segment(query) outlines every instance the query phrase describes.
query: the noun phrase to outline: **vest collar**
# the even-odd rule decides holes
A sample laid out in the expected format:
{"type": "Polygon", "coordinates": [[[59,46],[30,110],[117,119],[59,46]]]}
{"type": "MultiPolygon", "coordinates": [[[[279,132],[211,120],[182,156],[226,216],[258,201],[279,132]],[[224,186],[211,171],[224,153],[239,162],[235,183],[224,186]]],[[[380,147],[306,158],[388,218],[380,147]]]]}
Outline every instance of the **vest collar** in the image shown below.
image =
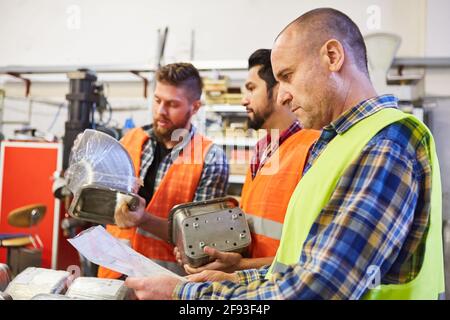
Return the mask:
{"type": "Polygon", "coordinates": [[[355,106],[348,110],[337,119],[328,125],[324,127],[324,131],[333,131],[338,134],[341,135],[351,128],[352,126],[375,113],[383,109],[388,108],[398,108],[398,100],[394,95],[387,94],[368,99],[361,102],[355,106]]]}

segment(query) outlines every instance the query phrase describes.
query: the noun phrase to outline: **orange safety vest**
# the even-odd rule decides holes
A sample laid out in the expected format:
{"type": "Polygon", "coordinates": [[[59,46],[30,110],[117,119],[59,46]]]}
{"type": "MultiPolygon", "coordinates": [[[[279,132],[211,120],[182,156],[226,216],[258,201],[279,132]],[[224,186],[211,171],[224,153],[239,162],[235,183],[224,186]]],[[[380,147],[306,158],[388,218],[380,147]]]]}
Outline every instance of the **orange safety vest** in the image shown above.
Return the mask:
{"type": "Polygon", "coordinates": [[[274,257],[280,242],[283,223],[287,208],[290,198],[302,176],[304,166],[308,157],[308,153],[310,148],[320,135],[320,131],[302,129],[291,136],[281,144],[277,150],[270,157],[252,180],[251,170],[248,170],[242,192],[241,205],[242,209],[246,214],[251,231],[252,241],[250,252],[251,258],[270,257],[274,257]]]}
{"type": "MultiPolygon", "coordinates": [[[[178,156],[169,168],[148,205],[146,211],[159,217],[167,219],[170,211],[177,204],[188,202],[192,202],[202,173],[205,157],[213,142],[196,133],[187,146],[180,152],[178,156]]],[[[139,228],[132,228],[122,229],[116,226],[108,225],[106,229],[117,238],[129,241],[133,249],[147,257],[152,259],[166,267],[175,271],[181,270],[180,269],[173,254],[173,246],[167,242],[139,228]]],[[[141,155],[144,144],[149,138],[148,134],[141,128],[137,128],[132,130],[124,136],[121,142],[125,148],[129,153],[134,165],[136,175],[140,173],[141,159],[141,155]]],[[[99,267],[98,277],[103,278],[119,278],[121,274],[103,267],[99,267]]]]}

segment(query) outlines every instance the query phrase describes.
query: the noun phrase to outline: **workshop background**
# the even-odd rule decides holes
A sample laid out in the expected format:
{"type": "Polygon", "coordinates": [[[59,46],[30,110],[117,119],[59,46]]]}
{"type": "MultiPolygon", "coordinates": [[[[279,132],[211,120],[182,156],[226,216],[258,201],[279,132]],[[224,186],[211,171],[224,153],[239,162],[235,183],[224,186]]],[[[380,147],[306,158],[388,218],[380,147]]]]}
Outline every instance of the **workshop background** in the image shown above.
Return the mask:
{"type": "MultiPolygon", "coordinates": [[[[204,106],[194,119],[199,130],[225,148],[229,159],[248,159],[260,133],[245,130],[246,111],[240,104],[249,55],[258,48],[271,48],[274,39],[287,23],[310,9],[329,6],[345,12],[358,24],[367,42],[371,75],[379,93],[395,93],[400,99],[402,109],[419,117],[431,128],[436,140],[442,175],[444,232],[447,284],[450,279],[450,226],[450,148],[447,140],[450,133],[450,18],[450,0],[341,0],[337,1],[309,0],[239,0],[217,1],[188,0],[184,1],[129,0],[125,1],[89,0],[0,0],[0,135],[2,139],[0,158],[0,231],[39,235],[36,246],[43,248],[42,267],[64,270],[79,262],[77,252],[65,241],[72,231],[70,226],[60,226],[67,217],[55,180],[64,168],[65,151],[63,141],[69,116],[70,93],[74,93],[69,83],[78,69],[90,69],[97,85],[97,93],[102,99],[92,121],[114,137],[120,137],[128,128],[150,124],[153,76],[155,69],[162,64],[189,60],[200,70],[205,82],[203,98],[204,106]],[[42,203],[46,208],[45,218],[27,226],[12,226],[7,217],[19,207],[42,203]]],[[[232,161],[229,190],[230,195],[239,196],[248,162],[232,161]]],[[[20,260],[4,241],[0,247],[0,263],[20,260]]],[[[25,268],[18,262],[13,273],[25,268]]]]}

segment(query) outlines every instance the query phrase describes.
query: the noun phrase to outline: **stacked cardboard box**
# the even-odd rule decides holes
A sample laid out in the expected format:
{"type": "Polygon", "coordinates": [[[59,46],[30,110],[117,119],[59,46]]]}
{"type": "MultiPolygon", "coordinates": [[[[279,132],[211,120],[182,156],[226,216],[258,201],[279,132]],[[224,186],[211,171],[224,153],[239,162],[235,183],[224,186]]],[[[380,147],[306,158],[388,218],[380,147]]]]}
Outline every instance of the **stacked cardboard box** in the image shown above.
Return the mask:
{"type": "Polygon", "coordinates": [[[205,96],[205,102],[210,105],[217,104],[226,104],[226,99],[225,95],[227,91],[228,87],[229,79],[226,77],[219,79],[203,78],[203,89],[205,96]]]}

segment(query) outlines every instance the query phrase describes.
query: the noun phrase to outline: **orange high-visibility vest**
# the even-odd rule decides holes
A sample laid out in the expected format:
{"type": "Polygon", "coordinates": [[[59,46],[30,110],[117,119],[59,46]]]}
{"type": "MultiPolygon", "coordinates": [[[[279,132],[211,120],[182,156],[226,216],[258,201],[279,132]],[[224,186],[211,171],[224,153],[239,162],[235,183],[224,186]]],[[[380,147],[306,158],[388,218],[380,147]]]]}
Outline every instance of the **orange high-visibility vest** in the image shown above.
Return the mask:
{"type": "Polygon", "coordinates": [[[302,176],[304,166],[308,156],[308,151],[320,135],[320,131],[302,129],[291,136],[282,143],[258,172],[252,180],[251,170],[248,170],[242,193],[241,206],[247,217],[251,231],[252,241],[250,252],[251,258],[270,257],[274,257],[278,248],[284,219],[290,198],[302,176]]]}
{"type": "MultiPolygon", "coordinates": [[[[205,157],[211,146],[212,142],[200,135],[195,134],[188,145],[183,149],[167,171],[160,184],[156,190],[146,209],[146,211],[156,216],[167,219],[170,210],[177,204],[188,202],[192,202],[202,173],[205,157]]],[[[156,261],[166,267],[173,270],[180,270],[173,254],[173,246],[167,242],[158,238],[146,231],[139,228],[130,228],[122,229],[112,225],[108,225],[106,229],[114,236],[120,239],[129,241],[133,249],[147,257],[156,261]]],[[[140,173],[141,159],[141,155],[144,144],[149,138],[148,134],[141,128],[137,128],[132,130],[124,136],[121,142],[129,153],[135,168],[136,175],[140,173]]],[[[117,278],[122,275],[103,267],[99,267],[98,277],[105,278],[117,278]]]]}

